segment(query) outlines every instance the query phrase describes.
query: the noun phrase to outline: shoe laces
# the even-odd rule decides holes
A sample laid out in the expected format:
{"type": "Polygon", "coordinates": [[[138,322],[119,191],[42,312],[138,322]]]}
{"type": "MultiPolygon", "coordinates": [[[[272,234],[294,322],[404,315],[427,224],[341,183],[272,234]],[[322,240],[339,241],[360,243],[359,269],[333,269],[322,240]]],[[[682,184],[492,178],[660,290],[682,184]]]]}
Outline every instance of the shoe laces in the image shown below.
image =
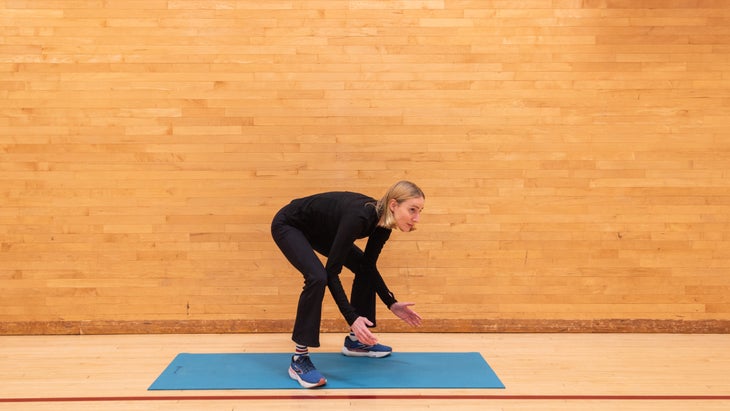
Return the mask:
{"type": "Polygon", "coordinates": [[[376,347],[377,344],[365,344],[359,341],[357,341],[357,346],[359,346],[359,348],[368,350],[373,348],[376,347]]]}
{"type": "Polygon", "coordinates": [[[294,361],[303,374],[316,369],[311,360],[308,356],[300,356],[298,360],[294,361]]]}

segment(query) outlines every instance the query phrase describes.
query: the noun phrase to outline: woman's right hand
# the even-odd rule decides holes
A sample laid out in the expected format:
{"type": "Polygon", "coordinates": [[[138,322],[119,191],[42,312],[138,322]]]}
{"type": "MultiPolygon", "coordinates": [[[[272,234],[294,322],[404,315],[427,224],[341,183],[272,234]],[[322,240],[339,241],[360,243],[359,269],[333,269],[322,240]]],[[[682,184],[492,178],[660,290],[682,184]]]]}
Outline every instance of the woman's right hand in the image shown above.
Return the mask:
{"type": "Polygon", "coordinates": [[[361,316],[356,319],[350,327],[353,332],[360,342],[367,345],[374,345],[377,343],[377,339],[373,333],[368,329],[368,326],[373,326],[373,323],[366,318],[361,316]]]}

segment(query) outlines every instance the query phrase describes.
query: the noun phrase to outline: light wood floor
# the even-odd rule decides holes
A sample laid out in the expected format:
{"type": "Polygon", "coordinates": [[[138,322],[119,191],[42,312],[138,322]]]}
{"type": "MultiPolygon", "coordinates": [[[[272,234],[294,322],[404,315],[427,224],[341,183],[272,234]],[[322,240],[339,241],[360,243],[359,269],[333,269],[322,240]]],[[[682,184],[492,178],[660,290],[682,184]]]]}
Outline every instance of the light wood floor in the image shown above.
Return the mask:
{"type": "MultiPolygon", "coordinates": [[[[178,352],[288,352],[293,348],[287,334],[243,334],[239,335],[130,335],[106,336],[0,336],[0,410],[197,410],[339,410],[348,409],[421,410],[662,410],[730,410],[730,335],[634,334],[379,334],[381,341],[401,351],[480,351],[507,387],[503,390],[326,390],[244,391],[191,391],[151,392],[146,389],[178,352]]],[[[340,334],[323,335],[321,352],[339,350],[342,338],[340,334]]],[[[282,364],[283,373],[289,364],[282,364]]]]}

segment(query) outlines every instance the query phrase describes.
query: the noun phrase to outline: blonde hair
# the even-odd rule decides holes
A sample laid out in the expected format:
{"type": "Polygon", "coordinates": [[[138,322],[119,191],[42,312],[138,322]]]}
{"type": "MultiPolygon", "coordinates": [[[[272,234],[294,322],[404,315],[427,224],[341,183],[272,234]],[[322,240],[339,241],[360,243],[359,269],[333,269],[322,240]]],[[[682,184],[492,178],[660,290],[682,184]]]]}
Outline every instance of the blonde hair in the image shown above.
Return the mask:
{"type": "Polygon", "coordinates": [[[397,182],[391,186],[383,197],[377,202],[376,207],[378,215],[380,219],[379,225],[383,227],[393,229],[396,224],[395,218],[388,205],[392,200],[396,200],[399,204],[407,200],[414,198],[423,198],[425,201],[425,195],[421,189],[415,184],[409,181],[402,180],[397,182]]]}

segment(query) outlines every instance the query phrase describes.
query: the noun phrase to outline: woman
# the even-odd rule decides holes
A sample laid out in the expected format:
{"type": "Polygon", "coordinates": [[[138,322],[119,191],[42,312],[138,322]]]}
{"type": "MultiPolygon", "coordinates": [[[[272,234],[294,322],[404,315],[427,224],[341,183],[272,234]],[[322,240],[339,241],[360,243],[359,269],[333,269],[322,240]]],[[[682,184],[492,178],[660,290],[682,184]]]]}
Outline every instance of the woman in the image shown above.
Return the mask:
{"type": "Polygon", "coordinates": [[[420,188],[408,181],[400,181],[393,185],[379,201],[362,194],[347,192],[328,192],[294,200],[278,212],[273,220],[271,229],[274,240],[288,260],[304,277],[304,286],[299,299],[292,339],[296,345],[289,370],[289,375],[307,389],[324,385],[326,380],[310,361],[308,347],[319,347],[319,332],[325,287],[329,289],[340,311],[349,325],[351,332],[346,338],[341,353],[350,356],[385,357],[393,351],[390,347],[380,344],[375,336],[368,328],[376,326],[375,299],[376,294],[395,315],[412,326],[419,326],[422,318],[410,308],[414,303],[398,302],[387,287],[376,266],[379,255],[393,228],[406,232],[414,230],[424,206],[425,196],[420,188]],[[349,302],[339,277],[343,265],[355,274],[349,302]],[[354,244],[355,240],[368,237],[364,252],[354,244]],[[326,266],[321,263],[314,251],[327,257],[326,266]]]}

